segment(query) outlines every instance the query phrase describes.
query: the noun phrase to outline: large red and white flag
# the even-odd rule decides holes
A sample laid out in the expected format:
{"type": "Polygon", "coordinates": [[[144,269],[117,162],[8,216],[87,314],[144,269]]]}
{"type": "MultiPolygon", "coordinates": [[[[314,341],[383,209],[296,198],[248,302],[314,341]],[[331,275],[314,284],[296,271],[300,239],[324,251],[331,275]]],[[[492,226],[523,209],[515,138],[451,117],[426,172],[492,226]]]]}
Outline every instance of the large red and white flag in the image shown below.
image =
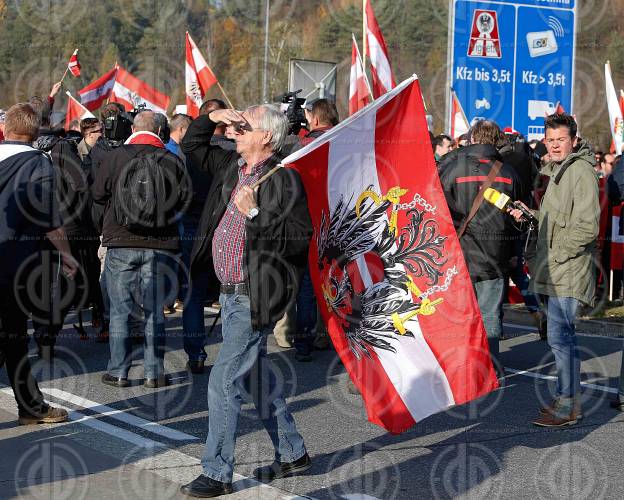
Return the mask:
{"type": "Polygon", "coordinates": [[[610,64],[608,61],[605,65],[605,77],[607,101],[611,132],[616,154],[620,154],[622,151],[622,147],[624,144],[624,122],[622,110],[619,101],[613,82],[611,72],[610,64]]]}
{"type": "Polygon", "coordinates": [[[79,77],[81,68],[78,58],[78,49],[74,49],[76,50],[74,52],[70,58],[68,65],[68,69],[72,74],[75,77],[79,77]]]}
{"type": "Polygon", "coordinates": [[[78,91],[82,105],[86,107],[88,110],[93,111],[101,107],[110,96],[115,82],[117,71],[116,67],[111,70],[99,78],[82,89],[78,91]]]}
{"type": "Polygon", "coordinates": [[[376,19],[370,0],[366,0],[365,17],[366,15],[366,32],[367,50],[371,65],[372,73],[372,78],[373,96],[377,98],[394,88],[396,85],[389,58],[386,43],[376,19]]]}
{"type": "Polygon", "coordinates": [[[205,60],[195,43],[187,31],[186,36],[186,94],[187,114],[195,119],[199,114],[199,109],[208,90],[212,86],[217,83],[217,79],[205,60]]]}
{"type": "Polygon", "coordinates": [[[131,111],[140,105],[144,105],[150,110],[160,113],[166,114],[170,101],[170,97],[157,90],[133,75],[118,65],[116,77],[110,98],[110,102],[119,102],[125,107],[126,111],[131,111]]]}
{"type": "Polygon", "coordinates": [[[65,129],[69,131],[69,126],[72,120],[81,120],[85,118],[94,118],[94,115],[85,107],[74,98],[68,90],[67,92],[68,100],[66,116],[65,129]]]}
{"type": "Polygon", "coordinates": [[[414,76],[302,149],[283,160],[283,164],[298,170],[305,186],[314,233],[310,246],[309,267],[320,309],[335,347],[351,377],[364,399],[369,420],[393,433],[402,432],[429,415],[482,396],[498,386],[476,298],[438,176],[430,144],[422,95],[418,79],[414,76]]]}
{"type": "Polygon", "coordinates": [[[464,134],[468,133],[470,126],[459,100],[454,90],[451,88],[451,113],[450,136],[455,139],[464,134]]]}
{"type": "Polygon", "coordinates": [[[350,78],[349,101],[349,115],[353,114],[367,105],[370,101],[370,91],[366,77],[358,47],[354,36],[352,35],[353,39],[352,52],[352,60],[350,78]]]}

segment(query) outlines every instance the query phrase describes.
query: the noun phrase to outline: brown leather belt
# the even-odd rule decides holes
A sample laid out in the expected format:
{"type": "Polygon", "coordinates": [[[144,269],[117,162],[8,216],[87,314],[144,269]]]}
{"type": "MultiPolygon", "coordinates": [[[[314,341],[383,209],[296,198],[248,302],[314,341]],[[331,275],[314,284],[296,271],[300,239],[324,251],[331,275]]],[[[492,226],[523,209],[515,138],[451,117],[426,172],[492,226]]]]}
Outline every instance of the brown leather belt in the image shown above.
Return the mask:
{"type": "Polygon", "coordinates": [[[248,291],[247,288],[246,283],[241,283],[235,284],[230,285],[226,284],[221,284],[220,288],[220,292],[224,294],[230,295],[231,294],[248,295],[248,291]]]}

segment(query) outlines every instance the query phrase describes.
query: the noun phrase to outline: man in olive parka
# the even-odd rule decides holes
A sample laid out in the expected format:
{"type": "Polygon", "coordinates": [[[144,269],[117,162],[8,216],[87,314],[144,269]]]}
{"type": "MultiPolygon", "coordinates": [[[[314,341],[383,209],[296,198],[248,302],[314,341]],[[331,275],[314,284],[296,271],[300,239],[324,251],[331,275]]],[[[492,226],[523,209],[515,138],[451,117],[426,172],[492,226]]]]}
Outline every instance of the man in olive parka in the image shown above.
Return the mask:
{"type": "MultiPolygon", "coordinates": [[[[533,423],[539,426],[556,427],[576,424],[582,416],[580,401],[580,361],[574,323],[579,303],[591,305],[594,299],[595,281],[594,251],[599,231],[600,209],[598,179],[594,169],[595,157],[587,143],[577,137],[577,124],[572,116],[565,114],[554,114],[545,119],[545,142],[550,157],[540,173],[551,177],[536,217],[540,220],[535,255],[529,262],[532,275],[530,288],[533,292],[547,296],[548,341],[554,355],[557,373],[557,393],[552,404],[540,410],[540,415],[533,423]]],[[[518,217],[517,210],[511,214],[518,217]]]]}

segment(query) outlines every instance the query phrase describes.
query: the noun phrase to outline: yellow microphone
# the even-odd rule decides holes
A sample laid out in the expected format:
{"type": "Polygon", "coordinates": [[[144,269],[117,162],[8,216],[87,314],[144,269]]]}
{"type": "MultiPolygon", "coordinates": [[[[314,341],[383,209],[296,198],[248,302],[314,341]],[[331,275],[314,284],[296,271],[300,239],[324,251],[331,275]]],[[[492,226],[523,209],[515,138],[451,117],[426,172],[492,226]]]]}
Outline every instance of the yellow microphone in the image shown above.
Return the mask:
{"type": "Polygon", "coordinates": [[[534,215],[521,204],[515,201],[512,201],[509,196],[493,188],[487,188],[483,194],[484,199],[503,212],[508,213],[512,210],[516,209],[522,211],[522,218],[524,221],[534,225],[538,225],[538,222],[534,215]]]}

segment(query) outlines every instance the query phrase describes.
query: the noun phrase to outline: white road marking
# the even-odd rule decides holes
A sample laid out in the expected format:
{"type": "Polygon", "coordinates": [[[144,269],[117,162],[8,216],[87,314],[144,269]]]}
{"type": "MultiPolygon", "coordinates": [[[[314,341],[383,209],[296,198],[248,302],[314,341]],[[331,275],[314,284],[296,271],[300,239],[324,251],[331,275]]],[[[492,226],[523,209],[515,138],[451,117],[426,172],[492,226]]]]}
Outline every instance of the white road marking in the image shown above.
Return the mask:
{"type": "MultiPolygon", "coordinates": [[[[86,415],[60,404],[55,402],[54,406],[67,410],[69,415],[69,421],[81,424],[91,428],[119,438],[141,448],[157,448],[161,449],[166,447],[162,443],[156,442],[138,435],[134,433],[99,420],[96,416],[86,415]]],[[[12,389],[9,387],[0,389],[0,392],[12,396],[13,394],[12,389]]]]}
{"type": "MultiPolygon", "coordinates": [[[[616,341],[620,342],[620,343],[624,341],[624,337],[607,336],[605,335],[598,334],[578,333],[577,331],[576,336],[581,337],[585,337],[598,338],[608,340],[616,341]]],[[[537,328],[532,326],[527,325],[523,325],[508,323],[503,323],[503,327],[512,329],[523,330],[529,333],[537,333],[537,328]]]]}
{"type": "MultiPolygon", "coordinates": [[[[519,370],[505,367],[505,371],[512,373],[515,375],[520,375],[538,379],[549,380],[555,381],[558,379],[554,376],[541,374],[533,372],[526,370],[519,370]]],[[[589,383],[581,382],[581,386],[590,389],[611,393],[617,394],[618,390],[614,388],[589,383]]]]}
{"type": "Polygon", "coordinates": [[[197,441],[199,438],[183,432],[150,421],[118,409],[113,408],[55,388],[46,388],[40,387],[41,392],[61,400],[95,412],[101,415],[106,416],[163,437],[176,441],[197,441]]]}
{"type": "MultiPolygon", "coordinates": [[[[147,451],[154,451],[148,456],[134,460],[127,464],[158,475],[176,484],[185,484],[193,480],[202,472],[201,463],[199,459],[169,448],[164,444],[138,435],[134,433],[110,424],[98,420],[93,416],[86,415],[54,402],[55,407],[66,409],[69,414],[69,418],[72,423],[79,423],[132,444],[147,451]]],[[[316,500],[312,497],[293,495],[280,489],[234,472],[233,479],[235,492],[245,491],[245,498],[253,498],[288,500],[316,500]],[[256,492],[247,491],[251,488],[257,488],[268,496],[261,496],[256,492]]],[[[11,387],[0,387],[0,393],[13,397],[13,393],[11,387]]],[[[3,409],[17,415],[17,409],[12,405],[3,405],[3,409]]],[[[63,423],[54,425],[68,425],[63,423]]],[[[71,395],[81,400],[78,396],[71,395]]]]}

